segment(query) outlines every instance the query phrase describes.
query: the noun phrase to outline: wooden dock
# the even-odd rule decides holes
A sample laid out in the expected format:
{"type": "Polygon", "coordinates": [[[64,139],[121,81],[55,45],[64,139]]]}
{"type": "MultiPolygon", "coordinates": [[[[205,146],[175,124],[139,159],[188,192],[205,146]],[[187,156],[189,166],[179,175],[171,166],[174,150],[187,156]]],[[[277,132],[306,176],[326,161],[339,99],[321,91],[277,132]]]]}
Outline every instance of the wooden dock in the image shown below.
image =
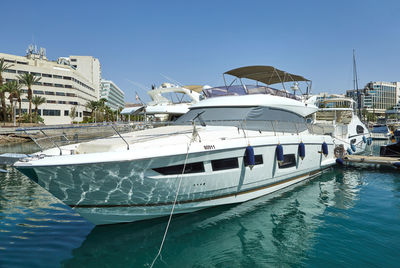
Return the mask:
{"type": "Polygon", "coordinates": [[[345,163],[361,163],[379,165],[393,166],[399,168],[400,168],[400,157],[386,157],[376,156],[356,155],[346,155],[343,159],[344,164],[345,163]]]}

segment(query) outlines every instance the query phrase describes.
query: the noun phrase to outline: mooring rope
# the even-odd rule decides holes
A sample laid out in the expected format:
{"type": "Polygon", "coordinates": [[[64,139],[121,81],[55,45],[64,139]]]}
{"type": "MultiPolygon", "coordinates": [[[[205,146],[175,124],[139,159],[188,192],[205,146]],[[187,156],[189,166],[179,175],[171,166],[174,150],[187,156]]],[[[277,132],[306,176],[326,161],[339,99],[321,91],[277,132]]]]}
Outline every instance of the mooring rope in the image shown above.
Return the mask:
{"type": "Polygon", "coordinates": [[[175,197],[173,205],[170,213],[169,218],[164,234],[159,250],[152,263],[150,267],[151,268],[152,268],[156,261],[160,255],[165,241],[166,237],[170,224],[172,217],[176,204],[177,200],[181,185],[182,180],[185,170],[188,158],[189,153],[189,149],[193,139],[188,143],[187,147],[187,151],[185,160],[183,168],[179,182],[175,197]]]}

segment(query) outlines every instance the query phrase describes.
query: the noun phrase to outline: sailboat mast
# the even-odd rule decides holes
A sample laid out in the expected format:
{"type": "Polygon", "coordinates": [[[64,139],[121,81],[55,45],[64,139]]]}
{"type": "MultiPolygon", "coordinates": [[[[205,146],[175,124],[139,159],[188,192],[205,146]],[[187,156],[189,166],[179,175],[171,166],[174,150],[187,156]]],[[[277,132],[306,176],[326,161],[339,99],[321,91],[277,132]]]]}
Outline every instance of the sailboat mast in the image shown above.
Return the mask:
{"type": "Polygon", "coordinates": [[[353,89],[357,91],[357,101],[358,115],[361,119],[361,98],[360,91],[358,85],[358,78],[356,64],[355,53],[355,49],[353,49],[353,89]]]}

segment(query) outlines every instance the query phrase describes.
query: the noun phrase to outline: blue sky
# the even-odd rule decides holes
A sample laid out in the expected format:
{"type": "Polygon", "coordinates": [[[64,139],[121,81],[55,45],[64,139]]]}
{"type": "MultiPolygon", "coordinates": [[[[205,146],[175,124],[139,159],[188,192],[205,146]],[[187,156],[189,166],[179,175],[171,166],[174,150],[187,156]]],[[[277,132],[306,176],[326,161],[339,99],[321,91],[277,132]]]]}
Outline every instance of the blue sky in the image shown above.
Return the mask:
{"type": "Polygon", "coordinates": [[[27,46],[34,41],[39,46],[47,48],[47,57],[54,60],[58,57],[73,55],[90,55],[100,59],[103,78],[113,80],[126,94],[126,101],[135,101],[135,90],[146,101],[146,90],[136,85],[140,84],[149,89],[152,83],[158,85],[167,80],[165,76],[184,84],[208,84],[214,86],[223,84],[222,73],[231,69],[248,65],[271,65],[289,72],[302,75],[313,81],[313,92],[342,93],[352,88],[352,49],[356,49],[359,84],[363,86],[370,81],[400,81],[400,1],[339,1],[207,1],[116,1],[2,1],[2,22],[0,44],[0,52],[24,56],[27,46]]]}

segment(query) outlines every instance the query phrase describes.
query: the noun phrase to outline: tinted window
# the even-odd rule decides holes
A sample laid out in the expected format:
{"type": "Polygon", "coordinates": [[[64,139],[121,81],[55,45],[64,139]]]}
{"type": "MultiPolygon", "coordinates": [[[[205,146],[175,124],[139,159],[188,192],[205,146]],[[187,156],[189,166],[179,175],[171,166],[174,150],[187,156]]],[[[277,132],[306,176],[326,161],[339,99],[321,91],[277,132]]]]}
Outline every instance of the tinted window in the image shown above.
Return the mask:
{"type": "MultiPolygon", "coordinates": [[[[153,170],[163,175],[171,175],[182,174],[184,166],[185,165],[177,165],[173,166],[170,166],[157,168],[153,168],[153,170]]],[[[196,173],[205,172],[203,162],[197,162],[195,163],[190,163],[186,164],[184,174],[196,173]]]]}
{"type": "Polygon", "coordinates": [[[226,159],[212,160],[211,162],[213,171],[225,170],[230,169],[238,168],[239,167],[237,158],[228,158],[226,159]]]}
{"type": "MultiPolygon", "coordinates": [[[[254,156],[255,158],[255,165],[258,165],[263,164],[263,159],[262,155],[256,155],[254,156]]],[[[248,166],[247,161],[247,157],[245,154],[244,159],[245,166],[248,166]]]]}
{"type": "Polygon", "coordinates": [[[361,125],[357,125],[356,130],[357,134],[363,134],[364,133],[364,129],[361,125]]]}
{"type": "Polygon", "coordinates": [[[296,163],[295,154],[286,154],[285,156],[284,154],[284,159],[282,163],[278,163],[279,168],[287,168],[291,167],[296,166],[296,163]]]}

